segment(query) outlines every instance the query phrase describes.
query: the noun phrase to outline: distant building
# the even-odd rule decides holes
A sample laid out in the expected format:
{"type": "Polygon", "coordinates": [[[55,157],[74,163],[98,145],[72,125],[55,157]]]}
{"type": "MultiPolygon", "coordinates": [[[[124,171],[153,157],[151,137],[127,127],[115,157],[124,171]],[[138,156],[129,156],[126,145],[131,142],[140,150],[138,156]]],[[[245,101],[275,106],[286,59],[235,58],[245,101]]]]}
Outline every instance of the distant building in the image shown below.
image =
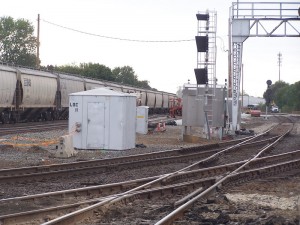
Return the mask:
{"type": "Polygon", "coordinates": [[[264,98],[256,97],[245,95],[240,98],[244,97],[243,98],[243,107],[247,107],[247,105],[259,104],[262,103],[260,104],[265,104],[265,100],[264,98]]]}

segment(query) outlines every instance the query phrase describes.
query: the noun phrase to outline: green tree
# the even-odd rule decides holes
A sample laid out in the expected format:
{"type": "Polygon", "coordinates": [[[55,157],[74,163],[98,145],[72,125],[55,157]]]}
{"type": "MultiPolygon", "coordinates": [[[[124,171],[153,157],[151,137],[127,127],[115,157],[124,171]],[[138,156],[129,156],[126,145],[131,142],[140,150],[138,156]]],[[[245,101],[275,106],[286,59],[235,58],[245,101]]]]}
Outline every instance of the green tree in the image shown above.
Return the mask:
{"type": "Polygon", "coordinates": [[[154,88],[151,88],[149,84],[149,81],[147,80],[141,80],[143,81],[138,81],[136,85],[138,87],[144,88],[147,89],[151,89],[155,91],[158,91],[154,88]]]}
{"type": "MultiPolygon", "coordinates": [[[[290,85],[284,82],[277,82],[273,85],[269,86],[272,91],[272,100],[274,100],[275,104],[280,108],[282,112],[285,112],[300,111],[300,81],[299,81],[295,83],[291,85],[290,85]]],[[[264,92],[264,98],[266,94],[267,96],[267,92],[264,92]]]]}
{"type": "Polygon", "coordinates": [[[122,67],[118,67],[114,68],[112,72],[116,78],[116,81],[124,84],[135,85],[136,85],[138,81],[137,76],[136,74],[135,76],[135,72],[132,67],[128,66],[124,66],[122,67]]]}
{"type": "Polygon", "coordinates": [[[299,81],[295,83],[291,85],[290,86],[290,94],[289,99],[290,97],[290,103],[291,103],[290,105],[292,109],[292,111],[300,111],[300,81],[299,81]]]}
{"type": "Polygon", "coordinates": [[[281,81],[278,81],[273,84],[264,92],[263,96],[267,103],[267,100],[270,100],[270,103],[276,102],[274,103],[277,104],[279,106],[277,102],[277,99],[276,94],[279,93],[280,89],[284,88],[285,87],[290,85],[285,82],[281,81]]]}
{"type": "Polygon", "coordinates": [[[283,109],[284,105],[286,104],[287,92],[289,87],[287,86],[285,87],[284,87],[276,91],[278,92],[275,93],[276,97],[276,103],[279,108],[283,109]]]}
{"type": "Polygon", "coordinates": [[[125,85],[130,85],[142,88],[157,90],[149,86],[149,81],[145,80],[140,81],[134,71],[132,67],[128,66],[121,67],[117,67],[112,70],[108,67],[97,63],[96,64],[92,63],[81,63],[79,66],[75,64],[59,66],[52,66],[42,67],[51,71],[58,71],[71,74],[75,74],[87,77],[104,80],[117,82],[121,83],[125,85]]]}
{"type": "Polygon", "coordinates": [[[143,88],[155,90],[157,90],[150,87],[149,82],[148,80],[138,80],[138,77],[132,67],[128,66],[125,66],[121,67],[117,67],[112,70],[112,72],[117,82],[121,83],[126,85],[126,84],[143,88]]]}
{"type": "Polygon", "coordinates": [[[92,63],[83,63],[79,65],[81,67],[83,72],[82,72],[81,76],[82,75],[94,78],[101,79],[109,81],[115,81],[116,79],[112,72],[110,68],[104,65],[97,63],[96,64],[92,63]]]}
{"type": "Polygon", "coordinates": [[[34,27],[28,20],[22,19],[15,20],[11,17],[0,17],[0,59],[2,62],[6,62],[24,66],[34,67],[36,63],[36,57],[35,53],[37,45],[37,38],[33,35],[34,31],[34,27]]]}
{"type": "MultiPolygon", "coordinates": [[[[69,65],[57,66],[53,67],[53,69],[48,69],[51,70],[58,71],[71,74],[75,74],[79,75],[83,74],[82,68],[81,68],[78,66],[74,64],[75,65],[69,65]]],[[[48,68],[52,68],[51,67],[52,66],[48,67],[48,68]]]]}
{"type": "Polygon", "coordinates": [[[105,80],[110,81],[114,81],[116,80],[110,68],[100,64],[86,63],[81,63],[79,66],[75,64],[69,65],[58,66],[54,67],[54,70],[62,72],[71,74],[75,74],[87,77],[105,80]]]}

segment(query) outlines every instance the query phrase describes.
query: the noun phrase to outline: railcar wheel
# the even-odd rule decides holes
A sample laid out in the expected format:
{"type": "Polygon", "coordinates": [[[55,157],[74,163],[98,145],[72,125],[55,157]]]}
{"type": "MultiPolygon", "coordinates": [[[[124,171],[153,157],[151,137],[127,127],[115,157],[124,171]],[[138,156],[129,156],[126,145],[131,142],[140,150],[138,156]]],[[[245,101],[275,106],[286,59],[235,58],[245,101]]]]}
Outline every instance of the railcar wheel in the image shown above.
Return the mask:
{"type": "Polygon", "coordinates": [[[2,112],[1,115],[1,120],[2,124],[6,124],[10,122],[10,116],[9,112],[2,112]]]}
{"type": "Polygon", "coordinates": [[[43,121],[51,121],[52,119],[52,113],[49,111],[47,111],[43,113],[43,121]]]}
{"type": "Polygon", "coordinates": [[[58,111],[55,110],[52,114],[52,120],[59,120],[59,115],[58,111]]]}

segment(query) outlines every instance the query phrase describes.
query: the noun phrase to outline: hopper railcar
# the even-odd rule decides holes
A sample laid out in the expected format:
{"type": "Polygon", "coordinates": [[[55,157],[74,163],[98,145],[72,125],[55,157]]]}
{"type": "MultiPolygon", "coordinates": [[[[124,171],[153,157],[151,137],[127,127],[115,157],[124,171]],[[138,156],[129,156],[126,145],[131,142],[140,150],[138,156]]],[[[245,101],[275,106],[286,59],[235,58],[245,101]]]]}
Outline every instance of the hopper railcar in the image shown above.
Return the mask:
{"type": "Polygon", "coordinates": [[[100,87],[106,87],[112,90],[135,94],[137,97],[137,105],[149,107],[149,113],[168,113],[170,108],[169,99],[176,98],[175,94],[165,92],[149,90],[107,81],[88,78],[70,74],[66,74],[59,72],[45,71],[25,68],[1,64],[0,67],[0,122],[5,123],[10,123],[32,121],[68,119],[69,98],[69,94],[82,91],[89,90],[100,87]]]}

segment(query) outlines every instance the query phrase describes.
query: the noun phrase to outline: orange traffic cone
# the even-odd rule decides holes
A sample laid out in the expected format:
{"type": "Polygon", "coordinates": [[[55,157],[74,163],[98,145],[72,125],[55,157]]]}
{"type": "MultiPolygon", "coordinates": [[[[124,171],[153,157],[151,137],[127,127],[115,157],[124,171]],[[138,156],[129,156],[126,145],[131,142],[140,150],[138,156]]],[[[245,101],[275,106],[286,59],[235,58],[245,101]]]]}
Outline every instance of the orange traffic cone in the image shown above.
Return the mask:
{"type": "Polygon", "coordinates": [[[159,132],[160,130],[161,123],[157,123],[157,127],[156,127],[155,131],[159,132]]]}

